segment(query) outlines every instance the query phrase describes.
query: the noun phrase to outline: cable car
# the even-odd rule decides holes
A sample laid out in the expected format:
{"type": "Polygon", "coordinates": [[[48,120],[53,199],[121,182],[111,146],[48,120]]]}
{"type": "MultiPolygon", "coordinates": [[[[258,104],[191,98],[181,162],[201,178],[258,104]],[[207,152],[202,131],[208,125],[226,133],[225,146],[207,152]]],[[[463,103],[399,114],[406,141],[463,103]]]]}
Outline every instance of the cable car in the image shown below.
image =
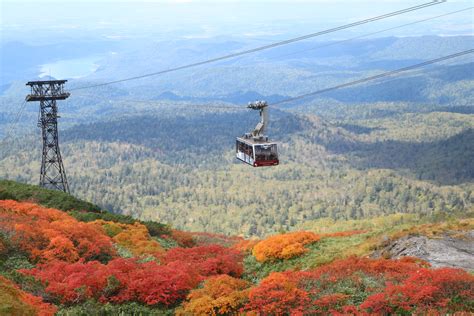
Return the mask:
{"type": "Polygon", "coordinates": [[[268,104],[264,101],[257,101],[248,104],[248,108],[256,110],[259,110],[261,119],[255,128],[252,133],[246,133],[241,137],[237,137],[236,142],[236,158],[246,163],[255,167],[272,166],[278,165],[279,163],[277,143],[269,141],[267,136],[263,135],[264,130],[268,125],[268,104]]]}

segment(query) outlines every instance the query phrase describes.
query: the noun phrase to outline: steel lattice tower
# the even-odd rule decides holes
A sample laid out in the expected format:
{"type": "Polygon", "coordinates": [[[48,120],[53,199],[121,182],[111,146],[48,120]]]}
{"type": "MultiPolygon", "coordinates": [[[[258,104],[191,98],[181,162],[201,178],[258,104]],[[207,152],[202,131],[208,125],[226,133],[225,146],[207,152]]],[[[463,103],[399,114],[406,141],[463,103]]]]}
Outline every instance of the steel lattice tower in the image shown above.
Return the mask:
{"type": "Polygon", "coordinates": [[[53,80],[49,81],[32,81],[25,84],[31,87],[31,93],[26,98],[27,102],[40,101],[40,115],[38,121],[38,127],[41,127],[43,144],[42,151],[42,158],[40,180],[40,186],[50,189],[60,190],[69,193],[69,188],[61,156],[59,147],[57,123],[58,115],[56,100],[64,100],[69,97],[70,93],[64,92],[63,84],[68,80],[53,80]]]}

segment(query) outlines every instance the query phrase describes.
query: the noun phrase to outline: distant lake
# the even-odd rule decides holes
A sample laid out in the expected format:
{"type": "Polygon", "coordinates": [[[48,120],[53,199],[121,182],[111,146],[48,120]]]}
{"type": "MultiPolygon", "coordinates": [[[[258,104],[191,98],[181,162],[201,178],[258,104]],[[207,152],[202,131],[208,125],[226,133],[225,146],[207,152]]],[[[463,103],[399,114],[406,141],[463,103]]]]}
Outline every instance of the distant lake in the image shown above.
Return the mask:
{"type": "Polygon", "coordinates": [[[51,75],[52,77],[59,78],[78,78],[86,76],[96,71],[98,67],[97,61],[101,58],[95,55],[94,57],[87,57],[83,58],[71,59],[60,60],[53,63],[44,64],[40,66],[40,77],[47,76],[51,75]]]}

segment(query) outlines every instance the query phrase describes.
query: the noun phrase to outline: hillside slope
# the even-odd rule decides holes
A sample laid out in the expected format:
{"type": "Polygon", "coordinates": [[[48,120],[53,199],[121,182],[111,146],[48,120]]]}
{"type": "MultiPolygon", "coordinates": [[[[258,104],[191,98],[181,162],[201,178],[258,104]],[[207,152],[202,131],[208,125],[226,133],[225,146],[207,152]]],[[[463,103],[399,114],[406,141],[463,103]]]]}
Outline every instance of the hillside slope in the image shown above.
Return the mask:
{"type": "Polygon", "coordinates": [[[20,184],[18,182],[0,179],[0,199],[3,200],[29,201],[37,203],[47,207],[51,207],[65,211],[70,211],[74,210],[79,211],[96,212],[100,212],[100,208],[96,205],[76,198],[66,193],[58,191],[54,191],[42,188],[35,185],[20,184]]]}
{"type": "MultiPolygon", "coordinates": [[[[449,268],[430,268],[429,263],[410,257],[398,259],[371,259],[366,257],[375,251],[382,251],[388,240],[401,240],[407,235],[431,238],[435,235],[473,232],[474,226],[472,219],[443,219],[439,223],[433,218],[419,218],[413,215],[393,215],[372,220],[332,222],[329,218],[308,224],[307,230],[278,234],[262,240],[253,240],[206,233],[192,233],[170,229],[152,230],[163,225],[156,223],[129,222],[129,218],[119,215],[72,211],[68,213],[29,202],[0,200],[0,309],[1,313],[39,315],[90,315],[115,314],[179,315],[280,314],[299,312],[304,315],[324,315],[330,313],[439,313],[474,312],[474,277],[464,270],[449,268]]],[[[59,203],[64,195],[58,192],[50,192],[40,203],[49,204],[59,203]]],[[[8,183],[10,195],[27,190],[34,193],[35,187],[8,183]]]]}
{"type": "MultiPolygon", "coordinates": [[[[255,169],[237,162],[233,156],[235,137],[250,129],[256,120],[255,114],[224,109],[215,113],[188,109],[185,113],[178,115],[170,113],[128,116],[97,123],[79,125],[62,133],[62,152],[72,192],[79,197],[93,202],[110,211],[131,215],[144,220],[154,220],[170,224],[181,229],[260,237],[284,230],[291,230],[299,223],[323,217],[339,219],[358,219],[396,213],[434,214],[439,213],[468,213],[473,207],[473,169],[474,149],[471,142],[474,120],[472,115],[441,112],[395,114],[387,117],[358,120],[352,123],[334,122],[310,115],[305,115],[273,110],[269,134],[280,143],[281,165],[274,168],[255,169]]],[[[36,137],[30,137],[10,144],[12,150],[0,153],[0,177],[29,183],[38,177],[40,146],[36,137]]],[[[379,108],[394,108],[394,105],[378,104],[379,108]]]]}

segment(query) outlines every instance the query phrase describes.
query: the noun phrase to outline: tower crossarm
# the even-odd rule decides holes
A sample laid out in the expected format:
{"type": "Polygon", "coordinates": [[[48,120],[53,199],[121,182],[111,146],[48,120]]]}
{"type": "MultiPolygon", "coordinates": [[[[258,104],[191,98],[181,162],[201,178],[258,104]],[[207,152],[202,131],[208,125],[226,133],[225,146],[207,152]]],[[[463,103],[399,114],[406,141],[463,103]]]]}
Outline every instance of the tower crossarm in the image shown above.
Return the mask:
{"type": "Polygon", "coordinates": [[[70,95],[70,93],[64,91],[63,85],[68,80],[53,80],[49,81],[31,81],[26,84],[31,87],[31,93],[26,96],[26,101],[37,101],[58,100],[62,100],[67,99],[70,95]]]}

